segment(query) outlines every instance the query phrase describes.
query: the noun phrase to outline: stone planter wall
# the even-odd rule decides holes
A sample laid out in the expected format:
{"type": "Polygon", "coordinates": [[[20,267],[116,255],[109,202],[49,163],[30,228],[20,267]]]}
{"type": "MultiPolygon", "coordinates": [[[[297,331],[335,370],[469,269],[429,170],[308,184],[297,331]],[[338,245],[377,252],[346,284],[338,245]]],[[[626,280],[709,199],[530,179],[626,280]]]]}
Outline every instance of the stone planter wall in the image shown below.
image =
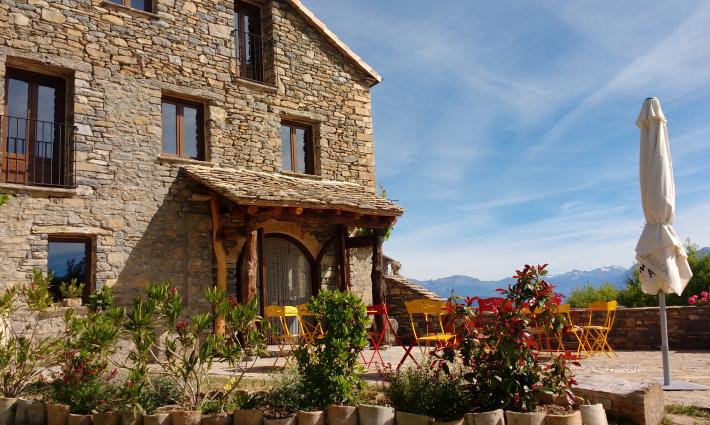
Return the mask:
{"type": "MultiPolygon", "coordinates": [[[[640,350],[659,349],[660,343],[659,307],[646,307],[644,308],[620,308],[617,312],[613,329],[609,336],[609,341],[613,349],[622,350],[640,350]]],[[[710,306],[697,307],[693,306],[672,306],[667,308],[669,344],[671,350],[710,349],[710,306]]],[[[583,311],[574,311],[572,315],[573,322],[578,325],[582,325],[588,322],[588,315],[583,311]]]]}

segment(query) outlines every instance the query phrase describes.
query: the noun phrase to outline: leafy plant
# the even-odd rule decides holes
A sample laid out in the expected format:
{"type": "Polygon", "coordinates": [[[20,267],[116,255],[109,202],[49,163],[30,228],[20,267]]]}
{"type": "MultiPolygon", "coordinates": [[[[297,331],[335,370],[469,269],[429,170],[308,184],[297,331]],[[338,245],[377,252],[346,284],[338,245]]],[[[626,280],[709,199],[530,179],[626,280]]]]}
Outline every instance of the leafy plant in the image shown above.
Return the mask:
{"type": "Polygon", "coordinates": [[[608,301],[617,300],[619,290],[611,284],[605,283],[597,287],[595,287],[591,284],[573,289],[568,296],[567,301],[573,308],[582,308],[586,307],[591,303],[601,301],[608,301]]]}
{"type": "Polygon", "coordinates": [[[113,302],[113,292],[111,288],[107,286],[105,286],[100,289],[91,293],[89,296],[89,300],[88,307],[90,311],[95,312],[103,311],[107,309],[112,306],[113,302]]]}
{"type": "Polygon", "coordinates": [[[352,293],[336,291],[322,291],[311,300],[308,307],[324,331],[324,336],[318,339],[316,345],[301,345],[295,352],[299,372],[302,379],[301,383],[304,408],[324,409],[330,404],[351,404],[359,388],[363,385],[360,376],[361,368],[358,363],[358,355],[368,342],[367,328],[369,324],[365,306],[361,299],[352,293]]]}
{"type": "Polygon", "coordinates": [[[463,416],[470,408],[472,400],[465,386],[464,376],[462,368],[450,368],[446,371],[434,364],[425,364],[387,372],[386,377],[387,385],[385,391],[390,403],[396,410],[405,412],[433,417],[438,421],[454,420],[463,416]]]}
{"type": "Polygon", "coordinates": [[[0,207],[1,207],[9,201],[10,197],[10,194],[0,193],[0,207]]]}
{"type": "Polygon", "coordinates": [[[25,286],[21,289],[24,300],[32,311],[39,312],[45,311],[53,305],[53,298],[50,286],[53,279],[53,275],[51,272],[45,273],[38,269],[33,269],[32,274],[32,280],[30,284],[25,286]]]}
{"type": "Polygon", "coordinates": [[[459,363],[465,368],[465,376],[470,393],[475,394],[476,410],[484,411],[500,408],[519,411],[532,411],[538,405],[534,390],[548,391],[556,395],[565,395],[571,403],[573,396],[569,388],[573,382],[567,361],[560,357],[547,367],[537,357],[537,342],[529,330],[534,327],[543,328],[550,334],[562,332],[566,325],[564,320],[555,307],[560,298],[553,292],[554,287],[544,280],[546,266],[527,266],[515,273],[516,282],[506,290],[498,290],[505,296],[505,300],[491,319],[480,322],[480,327],[465,325],[477,322],[477,318],[467,306],[472,305],[473,299],[467,299],[464,304],[459,297],[452,297],[450,301],[452,311],[466,331],[459,335],[459,345],[452,347],[443,347],[439,355],[444,371],[459,363]]]}
{"type": "Polygon", "coordinates": [[[272,375],[272,388],[267,397],[265,404],[265,415],[269,417],[280,418],[287,417],[298,410],[303,408],[302,394],[303,384],[301,376],[296,368],[287,368],[282,371],[276,373],[272,375]]]}
{"type": "Polygon", "coordinates": [[[70,299],[81,298],[83,293],[83,289],[85,285],[83,282],[78,282],[77,278],[73,278],[68,282],[64,281],[60,283],[59,287],[60,297],[63,299],[70,299]]]}
{"type": "Polygon", "coordinates": [[[0,328],[0,392],[5,397],[17,397],[25,394],[28,388],[38,382],[43,371],[57,365],[57,353],[59,349],[61,340],[57,335],[43,336],[38,335],[38,328],[39,314],[47,308],[47,300],[51,300],[47,286],[41,284],[46,280],[40,272],[33,274],[33,283],[20,289],[13,287],[0,294],[0,322],[6,324],[0,328]],[[13,325],[10,319],[18,310],[21,301],[28,306],[30,313],[23,326],[13,325]]]}
{"type": "Polygon", "coordinates": [[[158,407],[172,405],[180,405],[183,401],[184,395],[180,388],[171,380],[164,377],[158,376],[147,380],[146,384],[140,392],[139,405],[144,409],[147,414],[153,414],[158,407]]]}

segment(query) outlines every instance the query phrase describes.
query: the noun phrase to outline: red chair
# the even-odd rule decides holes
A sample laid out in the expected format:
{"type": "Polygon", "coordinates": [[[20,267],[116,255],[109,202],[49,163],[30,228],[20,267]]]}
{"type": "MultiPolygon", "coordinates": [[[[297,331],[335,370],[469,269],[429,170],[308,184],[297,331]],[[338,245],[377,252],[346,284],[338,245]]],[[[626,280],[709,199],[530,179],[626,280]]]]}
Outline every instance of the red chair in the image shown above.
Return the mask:
{"type": "MultiPolygon", "coordinates": [[[[367,312],[368,316],[381,316],[383,319],[384,327],[381,329],[376,329],[372,332],[368,332],[373,349],[373,352],[368,361],[362,351],[360,354],[365,366],[369,368],[372,364],[376,356],[379,356],[381,366],[385,364],[380,352],[380,347],[388,330],[389,330],[398,344],[406,348],[400,339],[390,320],[388,308],[386,304],[381,304],[377,305],[372,305],[367,307],[367,312]]],[[[410,358],[414,359],[410,354],[410,358]]]]}

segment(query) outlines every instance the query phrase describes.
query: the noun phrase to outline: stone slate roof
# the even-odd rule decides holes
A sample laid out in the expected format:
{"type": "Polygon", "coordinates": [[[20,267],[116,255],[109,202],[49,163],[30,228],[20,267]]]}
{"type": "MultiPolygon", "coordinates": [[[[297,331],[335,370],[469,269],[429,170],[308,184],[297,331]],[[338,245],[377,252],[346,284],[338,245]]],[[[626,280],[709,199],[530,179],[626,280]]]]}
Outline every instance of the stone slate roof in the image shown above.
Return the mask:
{"type": "Polygon", "coordinates": [[[402,216],[403,209],[391,201],[375,195],[362,186],[354,183],[315,179],[285,175],[280,173],[270,173],[240,169],[209,167],[194,165],[182,165],[182,169],[189,178],[207,187],[230,201],[243,205],[316,208],[347,211],[365,215],[388,216],[402,216]]]}

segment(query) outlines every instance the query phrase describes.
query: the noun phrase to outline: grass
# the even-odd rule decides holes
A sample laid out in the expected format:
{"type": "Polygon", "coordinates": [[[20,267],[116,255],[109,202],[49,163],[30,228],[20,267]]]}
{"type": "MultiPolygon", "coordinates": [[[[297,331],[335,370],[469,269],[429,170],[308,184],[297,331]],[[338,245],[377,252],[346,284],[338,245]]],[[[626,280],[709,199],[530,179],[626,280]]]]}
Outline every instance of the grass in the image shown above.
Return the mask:
{"type": "Polygon", "coordinates": [[[681,415],[695,417],[706,418],[710,418],[710,410],[696,406],[679,404],[670,404],[665,407],[666,413],[671,414],[681,415]]]}

